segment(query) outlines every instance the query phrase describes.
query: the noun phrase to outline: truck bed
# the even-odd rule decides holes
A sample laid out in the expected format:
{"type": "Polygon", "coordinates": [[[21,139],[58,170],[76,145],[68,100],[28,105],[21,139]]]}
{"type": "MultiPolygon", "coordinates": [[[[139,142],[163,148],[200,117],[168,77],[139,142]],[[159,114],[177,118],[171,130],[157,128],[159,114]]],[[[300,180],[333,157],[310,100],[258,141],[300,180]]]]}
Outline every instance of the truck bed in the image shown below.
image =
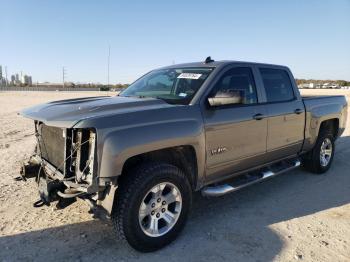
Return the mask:
{"type": "Polygon", "coordinates": [[[341,112],[343,107],[347,105],[347,102],[345,96],[340,95],[332,96],[327,95],[323,96],[302,96],[303,101],[305,105],[306,111],[309,112],[316,110],[318,110],[322,108],[323,112],[333,113],[337,112],[337,113],[341,112]]]}
{"type": "Polygon", "coordinates": [[[339,95],[315,95],[317,96],[313,95],[302,95],[302,99],[304,100],[317,99],[334,98],[345,98],[345,96],[339,95]]]}
{"type": "Polygon", "coordinates": [[[347,101],[345,96],[340,95],[332,96],[327,95],[323,96],[302,96],[302,97],[306,112],[305,142],[303,148],[303,149],[307,151],[311,149],[316,141],[318,135],[318,131],[321,123],[326,120],[331,119],[339,119],[338,128],[339,128],[337,136],[340,136],[343,132],[345,128],[346,124],[347,116],[347,101]]]}

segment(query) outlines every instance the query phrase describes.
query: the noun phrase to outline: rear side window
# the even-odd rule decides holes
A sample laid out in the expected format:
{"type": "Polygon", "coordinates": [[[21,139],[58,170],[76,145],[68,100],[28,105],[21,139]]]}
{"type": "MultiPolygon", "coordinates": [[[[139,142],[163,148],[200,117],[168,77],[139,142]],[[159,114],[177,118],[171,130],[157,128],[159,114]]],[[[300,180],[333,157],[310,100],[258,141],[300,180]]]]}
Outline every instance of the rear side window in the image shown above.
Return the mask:
{"type": "Polygon", "coordinates": [[[284,70],[279,69],[261,68],[260,73],[262,77],[264,86],[266,93],[267,98],[267,102],[280,102],[293,100],[294,98],[293,88],[288,73],[284,70]]]}

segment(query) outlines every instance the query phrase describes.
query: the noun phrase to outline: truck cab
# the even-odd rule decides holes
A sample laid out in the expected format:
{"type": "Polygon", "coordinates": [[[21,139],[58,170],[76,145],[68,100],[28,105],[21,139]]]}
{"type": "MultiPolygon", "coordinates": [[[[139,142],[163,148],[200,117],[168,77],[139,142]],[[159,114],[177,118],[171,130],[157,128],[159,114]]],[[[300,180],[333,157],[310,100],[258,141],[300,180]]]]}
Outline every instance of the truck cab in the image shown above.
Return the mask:
{"type": "Polygon", "coordinates": [[[207,158],[207,173],[208,179],[220,179],[228,173],[233,173],[289,156],[296,155],[301,152],[304,139],[304,133],[305,111],[303,102],[293,78],[288,68],[281,66],[264,65],[243,63],[234,63],[222,69],[213,84],[212,88],[209,88],[200,101],[206,134],[206,149],[210,154],[207,158]],[[222,105],[208,105],[206,99],[237,92],[243,97],[239,103],[222,105]],[[224,152],[216,153],[214,149],[224,147],[224,152]]]}

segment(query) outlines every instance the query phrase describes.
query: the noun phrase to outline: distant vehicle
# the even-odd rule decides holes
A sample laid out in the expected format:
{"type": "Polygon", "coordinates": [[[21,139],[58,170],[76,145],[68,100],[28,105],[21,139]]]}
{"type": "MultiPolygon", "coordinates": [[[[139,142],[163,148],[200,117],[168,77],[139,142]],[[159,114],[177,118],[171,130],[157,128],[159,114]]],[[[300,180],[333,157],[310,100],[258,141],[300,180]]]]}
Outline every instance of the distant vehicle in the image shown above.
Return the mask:
{"type": "Polygon", "coordinates": [[[311,89],[316,88],[316,85],[313,83],[303,83],[305,84],[301,84],[300,87],[301,88],[309,89],[310,88],[311,89]]]}
{"type": "Polygon", "coordinates": [[[126,239],[134,249],[147,252],[159,249],[174,240],[184,226],[191,208],[193,191],[200,191],[205,196],[221,196],[302,165],[311,172],[321,174],[327,171],[331,166],[335,150],[334,142],[345,130],[347,115],[347,103],[344,96],[329,96],[302,98],[290,70],[284,66],[256,63],[228,61],[215,62],[208,57],[205,62],[174,65],[152,71],[140,78],[117,96],[111,97],[95,97],[58,101],[32,107],[21,112],[23,116],[33,119],[38,143],[34,154],[21,170],[23,179],[35,177],[38,184],[40,199],[35,205],[39,206],[56,201],[59,208],[63,208],[78,198],[88,201],[94,211],[105,211],[111,218],[118,235],[126,239]]]}
{"type": "Polygon", "coordinates": [[[340,89],[341,87],[340,86],[336,84],[332,84],[330,88],[335,89],[340,89]]]}
{"type": "Polygon", "coordinates": [[[326,83],[324,84],[323,84],[322,88],[335,89],[340,89],[340,86],[336,84],[326,83]]]}

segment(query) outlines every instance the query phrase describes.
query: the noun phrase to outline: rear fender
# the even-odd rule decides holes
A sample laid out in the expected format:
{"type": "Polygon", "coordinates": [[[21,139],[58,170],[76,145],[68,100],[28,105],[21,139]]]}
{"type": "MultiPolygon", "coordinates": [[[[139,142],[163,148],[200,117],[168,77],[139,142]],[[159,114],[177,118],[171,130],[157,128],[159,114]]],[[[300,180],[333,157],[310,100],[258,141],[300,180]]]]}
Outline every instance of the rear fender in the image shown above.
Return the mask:
{"type": "Polygon", "coordinates": [[[305,141],[303,151],[308,151],[312,149],[315,144],[319,134],[322,123],[326,121],[334,119],[338,120],[339,124],[339,130],[337,136],[340,136],[343,132],[345,128],[347,115],[347,109],[346,104],[344,105],[337,103],[330,104],[322,105],[311,108],[311,110],[306,113],[305,141]]]}

